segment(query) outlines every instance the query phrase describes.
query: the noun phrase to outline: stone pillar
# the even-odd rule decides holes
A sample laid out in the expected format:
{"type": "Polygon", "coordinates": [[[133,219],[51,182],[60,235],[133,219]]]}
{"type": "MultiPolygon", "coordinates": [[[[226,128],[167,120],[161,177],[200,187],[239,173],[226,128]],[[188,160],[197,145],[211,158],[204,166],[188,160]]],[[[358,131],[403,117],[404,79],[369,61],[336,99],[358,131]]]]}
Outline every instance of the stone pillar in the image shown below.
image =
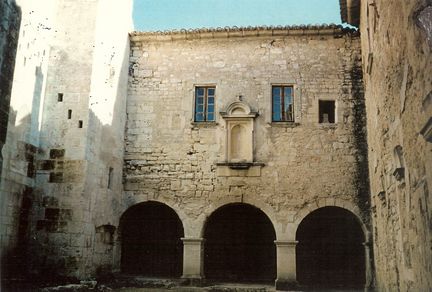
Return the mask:
{"type": "Polygon", "coordinates": [[[121,239],[120,237],[118,227],[117,230],[114,236],[115,236],[114,240],[114,244],[112,254],[113,252],[112,263],[112,272],[115,273],[120,273],[121,271],[121,239]]]}
{"type": "Polygon", "coordinates": [[[191,284],[199,284],[204,277],[203,272],[203,252],[204,238],[181,238],[183,242],[184,247],[183,251],[183,273],[182,278],[189,279],[191,280],[191,284]]]}
{"type": "Polygon", "coordinates": [[[291,290],[297,287],[296,272],[296,246],[299,241],[281,241],[275,240],[276,247],[277,267],[277,278],[275,284],[277,290],[291,290]]]}
{"type": "Polygon", "coordinates": [[[365,291],[371,291],[373,284],[372,269],[371,264],[370,247],[371,243],[369,242],[365,242],[363,243],[365,250],[365,291]]]}

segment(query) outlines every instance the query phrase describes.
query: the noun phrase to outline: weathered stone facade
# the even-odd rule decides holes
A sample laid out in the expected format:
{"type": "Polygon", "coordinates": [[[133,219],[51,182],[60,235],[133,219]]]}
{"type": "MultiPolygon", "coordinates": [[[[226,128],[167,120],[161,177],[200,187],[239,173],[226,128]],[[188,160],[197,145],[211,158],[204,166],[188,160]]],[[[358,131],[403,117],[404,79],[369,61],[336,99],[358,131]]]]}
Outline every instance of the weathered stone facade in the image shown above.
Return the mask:
{"type": "Polygon", "coordinates": [[[432,23],[432,3],[428,1],[370,1],[352,1],[349,18],[360,23],[367,114],[369,157],[369,167],[371,182],[371,194],[375,268],[376,272],[376,286],[379,291],[429,291],[432,286],[432,228],[432,202],[431,196],[432,172],[431,130],[432,120],[432,56],[431,51],[432,23]]]}
{"type": "Polygon", "coordinates": [[[247,203],[261,208],[270,217],[276,231],[277,241],[295,241],[297,226],[306,214],[321,207],[337,205],[352,210],[367,227],[369,223],[368,214],[369,207],[364,109],[361,75],[360,38],[353,32],[330,26],[313,28],[263,29],[223,31],[175,32],[166,34],[134,33],[131,37],[130,73],[128,90],[125,161],[125,185],[126,207],[148,200],[163,202],[173,208],[183,221],[186,238],[201,238],[206,220],[218,207],[235,202],[247,203]],[[216,113],[223,112],[234,102],[244,103],[260,115],[254,120],[253,139],[253,161],[257,164],[246,170],[231,169],[225,165],[228,140],[226,122],[221,114],[216,114],[215,122],[206,123],[194,122],[194,88],[201,85],[214,85],[216,89],[216,113]],[[289,84],[294,86],[294,123],[275,123],[271,117],[271,91],[274,84],[289,84]],[[318,124],[318,101],[322,100],[336,100],[337,124],[318,124]]]}

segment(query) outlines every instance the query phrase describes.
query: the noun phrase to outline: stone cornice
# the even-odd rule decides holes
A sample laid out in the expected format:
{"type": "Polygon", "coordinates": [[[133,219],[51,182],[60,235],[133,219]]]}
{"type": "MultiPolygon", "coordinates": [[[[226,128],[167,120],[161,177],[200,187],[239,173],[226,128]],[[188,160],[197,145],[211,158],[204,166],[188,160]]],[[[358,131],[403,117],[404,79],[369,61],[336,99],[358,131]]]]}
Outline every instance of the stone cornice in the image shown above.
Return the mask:
{"type": "Polygon", "coordinates": [[[280,36],[292,36],[315,35],[340,35],[351,34],[355,35],[359,34],[356,30],[345,28],[340,25],[330,24],[328,25],[325,24],[321,25],[310,25],[288,26],[268,26],[246,27],[205,28],[198,29],[162,31],[150,32],[133,32],[129,33],[131,42],[150,41],[170,41],[181,40],[204,39],[234,38],[257,37],[280,36]]]}

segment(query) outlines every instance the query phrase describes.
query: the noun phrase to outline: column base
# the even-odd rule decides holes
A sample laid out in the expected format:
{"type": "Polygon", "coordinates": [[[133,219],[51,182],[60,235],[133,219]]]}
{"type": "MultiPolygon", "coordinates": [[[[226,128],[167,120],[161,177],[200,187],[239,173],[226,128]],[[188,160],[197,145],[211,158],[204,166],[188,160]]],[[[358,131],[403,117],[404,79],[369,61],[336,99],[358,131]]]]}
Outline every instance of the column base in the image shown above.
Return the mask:
{"type": "Polygon", "coordinates": [[[205,279],[203,278],[196,277],[182,276],[181,279],[181,285],[184,286],[189,286],[200,287],[205,285],[205,279]]]}
{"type": "Polygon", "coordinates": [[[282,291],[297,290],[299,287],[298,282],[294,280],[276,279],[275,282],[275,287],[277,291],[282,291]]]}

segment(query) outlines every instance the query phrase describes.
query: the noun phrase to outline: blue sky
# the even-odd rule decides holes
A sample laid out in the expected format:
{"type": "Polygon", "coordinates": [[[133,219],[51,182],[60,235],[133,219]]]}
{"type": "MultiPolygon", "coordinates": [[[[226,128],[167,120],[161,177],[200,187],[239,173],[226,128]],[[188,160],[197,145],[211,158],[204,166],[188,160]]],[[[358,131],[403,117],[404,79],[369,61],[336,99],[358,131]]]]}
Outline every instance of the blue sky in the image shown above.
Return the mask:
{"type": "Polygon", "coordinates": [[[340,24],[340,19],[339,0],[134,0],[134,20],[135,30],[140,31],[149,31],[166,30],[186,28],[218,27],[233,26],[281,25],[334,23],[340,24]]]}

